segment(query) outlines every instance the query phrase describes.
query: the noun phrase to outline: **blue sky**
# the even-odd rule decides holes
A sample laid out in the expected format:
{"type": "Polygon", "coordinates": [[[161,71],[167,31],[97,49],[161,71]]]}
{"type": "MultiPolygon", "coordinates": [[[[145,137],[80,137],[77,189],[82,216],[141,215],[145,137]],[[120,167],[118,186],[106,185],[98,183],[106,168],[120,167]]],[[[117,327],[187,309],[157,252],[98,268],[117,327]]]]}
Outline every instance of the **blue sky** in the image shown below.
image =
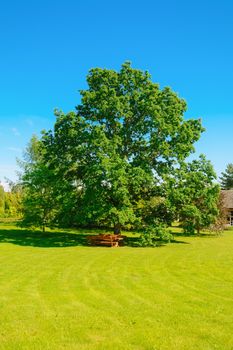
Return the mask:
{"type": "Polygon", "coordinates": [[[79,102],[78,90],[86,87],[85,78],[90,67],[104,67],[117,70],[125,60],[131,60],[133,66],[150,72],[154,82],[159,82],[162,87],[168,85],[188,102],[187,118],[202,118],[206,131],[196,146],[197,153],[205,153],[212,162],[218,174],[223,171],[227,163],[233,162],[233,140],[232,136],[233,124],[233,47],[232,43],[233,31],[233,1],[196,0],[138,1],[107,1],[95,0],[78,1],[66,0],[14,1],[0,2],[0,41],[1,45],[0,107],[0,180],[4,182],[4,176],[15,179],[16,157],[21,157],[22,152],[33,133],[39,134],[41,130],[51,128],[54,122],[53,109],[57,107],[67,112],[73,109],[79,102]]]}

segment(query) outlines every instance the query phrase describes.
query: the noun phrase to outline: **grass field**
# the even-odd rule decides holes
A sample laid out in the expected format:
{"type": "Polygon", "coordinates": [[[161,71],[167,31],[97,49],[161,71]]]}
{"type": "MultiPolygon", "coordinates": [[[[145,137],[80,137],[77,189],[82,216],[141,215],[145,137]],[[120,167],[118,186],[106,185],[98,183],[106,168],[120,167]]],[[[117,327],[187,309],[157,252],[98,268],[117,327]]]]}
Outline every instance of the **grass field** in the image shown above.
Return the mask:
{"type": "Polygon", "coordinates": [[[109,248],[83,246],[85,234],[78,235],[71,232],[65,233],[50,233],[46,239],[38,232],[21,231],[10,224],[1,224],[0,229],[0,349],[28,349],[108,350],[158,350],[228,350],[233,349],[233,232],[225,232],[221,237],[176,237],[176,242],[160,248],[135,248],[131,247],[109,248]]]}

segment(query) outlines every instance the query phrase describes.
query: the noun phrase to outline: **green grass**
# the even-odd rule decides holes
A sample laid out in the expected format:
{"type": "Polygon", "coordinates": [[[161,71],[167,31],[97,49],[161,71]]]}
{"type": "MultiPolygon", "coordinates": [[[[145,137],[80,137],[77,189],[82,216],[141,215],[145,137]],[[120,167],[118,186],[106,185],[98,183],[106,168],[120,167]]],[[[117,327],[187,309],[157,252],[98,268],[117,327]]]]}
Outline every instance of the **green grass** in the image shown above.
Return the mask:
{"type": "Polygon", "coordinates": [[[0,225],[0,349],[34,350],[41,349],[116,350],[166,350],[229,350],[233,348],[233,231],[225,232],[221,237],[176,237],[176,242],[160,248],[135,248],[131,247],[111,248],[85,246],[85,231],[78,235],[73,232],[49,232],[47,238],[38,232],[22,231],[7,223],[0,225]]]}

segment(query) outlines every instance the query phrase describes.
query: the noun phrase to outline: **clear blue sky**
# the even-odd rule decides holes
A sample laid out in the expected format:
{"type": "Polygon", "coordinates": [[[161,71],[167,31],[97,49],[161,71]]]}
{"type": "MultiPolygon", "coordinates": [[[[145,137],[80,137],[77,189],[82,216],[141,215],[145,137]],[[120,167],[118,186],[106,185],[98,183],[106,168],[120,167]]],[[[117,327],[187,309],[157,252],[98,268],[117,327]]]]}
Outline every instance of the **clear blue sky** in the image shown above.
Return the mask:
{"type": "Polygon", "coordinates": [[[16,157],[20,157],[22,151],[33,133],[39,134],[40,130],[51,128],[54,122],[53,109],[57,107],[67,111],[73,110],[79,101],[78,90],[85,87],[85,77],[89,69],[96,66],[117,69],[126,60],[131,60],[133,66],[150,72],[154,81],[159,82],[162,87],[168,85],[187,101],[188,105],[187,117],[202,118],[203,124],[206,128],[206,132],[196,146],[197,153],[205,153],[212,162],[218,174],[223,171],[227,163],[233,162],[233,140],[232,136],[233,124],[233,1],[196,0],[138,1],[65,0],[13,1],[0,2],[0,41],[1,45],[0,108],[0,180],[4,181],[4,176],[15,179],[16,157]]]}

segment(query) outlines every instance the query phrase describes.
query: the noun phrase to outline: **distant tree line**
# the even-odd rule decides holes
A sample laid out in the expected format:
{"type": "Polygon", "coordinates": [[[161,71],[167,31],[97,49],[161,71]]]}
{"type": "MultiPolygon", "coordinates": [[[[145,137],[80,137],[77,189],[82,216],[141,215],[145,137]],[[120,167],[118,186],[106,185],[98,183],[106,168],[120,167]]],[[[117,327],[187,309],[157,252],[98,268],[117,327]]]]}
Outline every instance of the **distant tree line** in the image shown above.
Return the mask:
{"type": "Polygon", "coordinates": [[[21,164],[22,172],[20,182],[23,188],[23,219],[21,224],[25,226],[58,226],[63,227],[86,226],[111,227],[115,234],[120,233],[122,228],[138,230],[147,233],[148,240],[157,239],[162,231],[167,238],[166,228],[175,220],[182,222],[184,230],[190,233],[197,232],[215,222],[218,212],[219,187],[216,182],[216,175],[210,162],[202,155],[196,160],[188,162],[187,157],[194,152],[194,145],[204,130],[199,119],[185,119],[184,114],[187,108],[185,101],[167,87],[160,89],[158,84],[153,83],[149,73],[134,69],[126,61],[119,72],[100,68],[91,69],[87,77],[88,89],[80,91],[81,103],[76,107],[76,111],[65,114],[61,111],[56,111],[56,120],[53,130],[44,131],[40,139],[33,136],[27,148],[21,164]]]}
{"type": "Polygon", "coordinates": [[[0,187],[0,218],[9,217],[14,218],[18,218],[21,216],[22,208],[22,193],[21,189],[17,186],[10,186],[9,190],[5,191],[3,186],[1,184],[0,187]]]}

